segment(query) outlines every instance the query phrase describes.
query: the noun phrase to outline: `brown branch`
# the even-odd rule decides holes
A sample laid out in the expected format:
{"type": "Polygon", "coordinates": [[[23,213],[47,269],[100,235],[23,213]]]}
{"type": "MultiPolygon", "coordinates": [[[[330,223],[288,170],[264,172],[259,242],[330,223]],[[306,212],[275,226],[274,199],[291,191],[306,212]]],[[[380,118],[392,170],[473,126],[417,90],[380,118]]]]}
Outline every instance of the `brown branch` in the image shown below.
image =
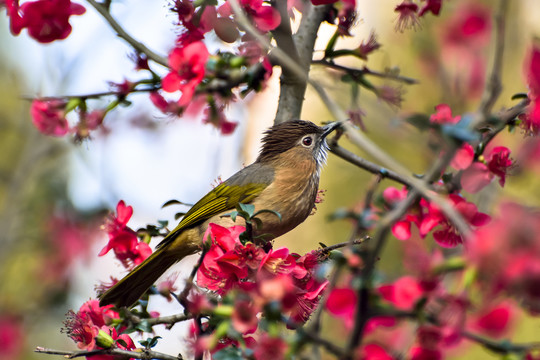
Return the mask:
{"type": "Polygon", "coordinates": [[[321,253],[325,252],[329,252],[337,249],[353,245],[359,245],[371,239],[369,236],[366,236],[361,239],[355,239],[352,241],[343,242],[332,245],[322,248],[318,250],[317,251],[321,253]]]}
{"type": "Polygon", "coordinates": [[[325,348],[329,352],[339,357],[345,356],[345,350],[340,347],[336,345],[332,342],[319,336],[319,335],[310,331],[301,328],[297,330],[301,335],[306,337],[311,343],[315,343],[325,348]]]}
{"type": "Polygon", "coordinates": [[[125,31],[122,27],[112,16],[109,11],[107,4],[102,4],[94,0],[87,0],[87,2],[97,10],[105,20],[106,20],[116,33],[116,35],[124,40],[135,49],[138,53],[144,53],[147,57],[149,59],[165,67],[168,67],[168,59],[154,52],[140,42],[136,40],[125,31]]]}
{"type": "MultiPolygon", "coordinates": [[[[289,67],[288,62],[280,61],[279,56],[277,59],[282,68],[282,74],[280,78],[280,93],[277,111],[274,122],[277,123],[293,119],[299,119],[301,115],[301,111],[308,82],[308,75],[317,33],[320,25],[331,5],[319,6],[314,6],[310,3],[305,3],[305,7],[300,26],[293,39],[290,26],[290,19],[287,12],[287,6],[285,1],[277,1],[278,6],[282,20],[280,26],[273,34],[279,49],[289,56],[292,61],[300,68],[301,74],[298,68],[289,67]]],[[[275,49],[271,54],[275,53],[275,49]]]]}
{"type": "Polygon", "coordinates": [[[132,351],[115,348],[107,349],[90,350],[70,351],[57,350],[40,347],[36,347],[35,352],[40,353],[56,355],[62,355],[64,358],[71,359],[79,357],[90,357],[97,355],[116,355],[128,358],[133,358],[147,360],[157,359],[164,360],[181,360],[184,358],[179,354],[178,356],[174,356],[146,349],[136,349],[139,351],[132,351]]]}
{"type": "Polygon", "coordinates": [[[312,64],[325,66],[326,67],[344,72],[350,75],[354,78],[360,77],[364,75],[369,75],[381,78],[402,82],[408,85],[418,84],[420,82],[417,80],[412,78],[390,73],[373,71],[366,67],[360,68],[352,68],[344,66],[325,60],[313,60],[312,64]]]}
{"type": "Polygon", "coordinates": [[[483,116],[484,120],[488,118],[498,97],[502,91],[502,83],[501,79],[503,67],[503,59],[505,44],[505,18],[507,13],[509,1],[507,0],[500,0],[498,10],[495,19],[495,51],[494,55],[493,66],[478,112],[483,116]]]}
{"type": "Polygon", "coordinates": [[[140,323],[144,321],[151,326],[162,324],[167,325],[173,325],[179,322],[190,320],[194,318],[192,315],[178,314],[167,316],[152,318],[142,319],[138,316],[128,311],[129,320],[136,324],[140,323]]]}
{"type": "Polygon", "coordinates": [[[353,153],[338,145],[337,141],[332,138],[328,142],[330,149],[332,153],[349,162],[365,170],[374,174],[378,174],[385,178],[392,180],[409,187],[414,187],[414,184],[405,177],[391,170],[386,169],[367,160],[353,153]]]}

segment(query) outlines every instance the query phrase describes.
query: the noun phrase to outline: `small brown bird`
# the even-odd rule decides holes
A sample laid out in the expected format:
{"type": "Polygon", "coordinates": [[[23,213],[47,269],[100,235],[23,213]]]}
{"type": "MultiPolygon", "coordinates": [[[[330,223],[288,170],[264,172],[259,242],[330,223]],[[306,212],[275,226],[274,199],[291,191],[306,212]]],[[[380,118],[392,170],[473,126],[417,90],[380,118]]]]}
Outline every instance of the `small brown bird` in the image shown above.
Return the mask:
{"type": "Polygon", "coordinates": [[[174,230],[169,233],[157,247],[156,251],[142,263],[111,288],[100,296],[100,305],[114,304],[119,307],[131,305],[138,300],[151,285],[171,266],[185,257],[200,251],[202,238],[210,222],[223,226],[244,225],[243,220],[238,216],[235,224],[230,217],[223,216],[235,209],[239,203],[255,205],[255,211],[264,210],[272,210],[282,215],[280,220],[275,214],[264,212],[257,216],[262,222],[262,227],[253,230],[255,236],[265,234],[269,240],[290,231],[305,220],[313,209],[317,195],[321,168],[326,159],[328,147],[325,140],[326,136],[339,126],[337,122],[321,127],[307,121],[295,120],[275,125],[265,132],[262,148],[258,157],[254,163],[244,168],[216,187],[195,204],[186,214],[174,230]]]}

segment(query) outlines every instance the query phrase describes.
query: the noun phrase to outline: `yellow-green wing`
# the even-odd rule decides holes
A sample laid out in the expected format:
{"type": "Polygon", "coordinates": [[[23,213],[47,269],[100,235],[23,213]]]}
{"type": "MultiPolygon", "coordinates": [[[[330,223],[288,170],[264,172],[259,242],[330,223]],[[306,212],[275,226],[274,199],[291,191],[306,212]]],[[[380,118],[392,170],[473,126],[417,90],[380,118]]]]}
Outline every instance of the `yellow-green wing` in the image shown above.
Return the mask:
{"type": "Polygon", "coordinates": [[[273,171],[267,167],[256,164],[252,164],[231,177],[223,183],[219,185],[197,202],[185,215],[176,228],[172,231],[159,243],[158,247],[164,246],[170,242],[183,230],[193,225],[198,224],[218,214],[228,210],[234,210],[239,203],[249,203],[261,193],[271,182],[273,178],[273,171]],[[252,178],[256,178],[258,182],[254,183],[248,181],[252,178]]]}

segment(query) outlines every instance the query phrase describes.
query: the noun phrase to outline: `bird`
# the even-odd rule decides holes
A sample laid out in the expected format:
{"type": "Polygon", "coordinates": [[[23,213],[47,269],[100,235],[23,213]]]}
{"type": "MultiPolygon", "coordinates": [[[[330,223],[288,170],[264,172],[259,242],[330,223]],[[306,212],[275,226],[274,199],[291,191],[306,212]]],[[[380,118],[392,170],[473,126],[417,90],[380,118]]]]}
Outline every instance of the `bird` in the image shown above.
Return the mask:
{"type": "Polygon", "coordinates": [[[265,131],[260,152],[255,162],[245,167],[217,186],[192,206],[175,228],[166,235],[150,256],[114,285],[99,296],[101,306],[113,304],[117,307],[129,307],[135,303],[168,268],[185,257],[199,252],[202,248],[203,237],[210,223],[228,227],[242,224],[243,219],[236,217],[236,222],[229,216],[224,216],[234,210],[240,204],[252,204],[256,210],[272,210],[256,215],[262,222],[261,227],[253,227],[253,237],[265,235],[265,241],[269,241],[288,232],[304,221],[310,214],[314,208],[318,190],[321,170],[326,161],[329,148],[326,142],[326,136],[340,126],[338,121],[321,127],[309,121],[299,120],[290,120],[274,125],[265,131]]]}

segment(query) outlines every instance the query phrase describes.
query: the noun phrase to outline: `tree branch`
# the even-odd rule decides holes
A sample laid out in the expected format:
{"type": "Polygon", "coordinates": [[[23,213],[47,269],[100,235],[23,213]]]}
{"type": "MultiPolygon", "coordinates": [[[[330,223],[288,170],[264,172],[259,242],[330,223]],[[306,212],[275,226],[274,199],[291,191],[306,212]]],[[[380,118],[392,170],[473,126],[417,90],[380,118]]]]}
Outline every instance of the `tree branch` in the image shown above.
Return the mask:
{"type": "Polygon", "coordinates": [[[350,75],[354,78],[359,77],[365,75],[369,75],[377,77],[386,79],[393,80],[404,83],[408,85],[418,84],[420,82],[418,80],[408,77],[403,76],[396,74],[379,72],[371,70],[365,66],[362,68],[351,68],[344,66],[325,60],[313,60],[312,64],[325,66],[326,67],[344,72],[350,75]]]}
{"type": "Polygon", "coordinates": [[[147,56],[147,58],[165,67],[169,67],[167,58],[157,54],[151,50],[143,44],[139,42],[129,35],[122,27],[112,16],[109,11],[109,7],[94,0],[88,0],[86,1],[99,12],[105,20],[106,20],[116,33],[118,37],[122,38],[138,52],[143,53],[147,56]]]}
{"type": "Polygon", "coordinates": [[[64,358],[71,359],[79,357],[90,357],[97,355],[116,355],[128,358],[131,358],[147,360],[157,359],[164,360],[183,360],[183,357],[179,354],[178,356],[174,356],[146,349],[136,349],[139,351],[134,351],[124,350],[116,348],[92,350],[67,351],[51,349],[40,347],[36,347],[35,352],[40,353],[56,355],[63,355],[64,358]]]}
{"type": "Polygon", "coordinates": [[[498,11],[495,17],[495,49],[493,66],[479,109],[479,113],[481,113],[484,119],[487,119],[492,111],[494,105],[499,96],[502,91],[502,83],[501,78],[503,67],[503,57],[505,45],[505,17],[507,13],[508,5],[508,0],[500,0],[499,4],[498,11]]]}

